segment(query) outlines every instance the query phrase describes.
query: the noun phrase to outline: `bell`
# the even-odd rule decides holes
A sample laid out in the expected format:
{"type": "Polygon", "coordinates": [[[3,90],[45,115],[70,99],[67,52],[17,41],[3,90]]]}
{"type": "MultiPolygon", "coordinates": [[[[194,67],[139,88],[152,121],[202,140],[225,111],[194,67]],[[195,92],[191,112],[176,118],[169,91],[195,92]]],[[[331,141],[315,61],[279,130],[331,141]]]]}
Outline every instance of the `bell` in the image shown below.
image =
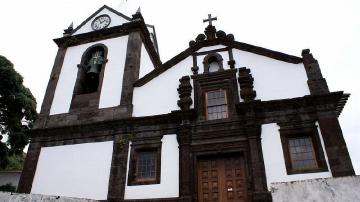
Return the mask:
{"type": "Polygon", "coordinates": [[[100,70],[100,65],[96,64],[90,64],[90,66],[87,72],[87,74],[99,74],[100,73],[99,68],[100,70]]]}

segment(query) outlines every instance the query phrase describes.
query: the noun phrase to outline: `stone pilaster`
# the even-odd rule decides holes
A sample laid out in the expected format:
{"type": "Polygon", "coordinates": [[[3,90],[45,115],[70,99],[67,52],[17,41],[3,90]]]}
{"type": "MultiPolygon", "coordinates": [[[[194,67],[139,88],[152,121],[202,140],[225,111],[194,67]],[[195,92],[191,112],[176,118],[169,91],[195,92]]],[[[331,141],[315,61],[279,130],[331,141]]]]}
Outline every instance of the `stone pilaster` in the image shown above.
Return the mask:
{"type": "Polygon", "coordinates": [[[306,49],[302,51],[303,63],[307,74],[308,80],[307,82],[310,90],[311,95],[316,95],[329,93],[329,89],[326,81],[323,77],[317,60],[314,58],[309,49],[306,49]]]}
{"type": "Polygon", "coordinates": [[[140,32],[133,32],[129,34],[126,58],[125,63],[122,87],[121,102],[119,103],[123,106],[128,106],[132,105],[133,92],[134,86],[133,88],[134,82],[138,80],[139,76],[140,66],[141,51],[142,41],[141,37],[140,32]]]}
{"type": "Polygon", "coordinates": [[[121,137],[115,137],[113,148],[113,153],[111,166],[110,171],[109,183],[108,192],[108,201],[116,201],[123,200],[124,198],[126,182],[126,175],[128,155],[129,145],[129,140],[130,136],[128,135],[124,135],[121,137]]]}
{"type": "Polygon", "coordinates": [[[26,157],[23,168],[21,176],[19,182],[17,190],[20,193],[30,193],[31,191],[32,185],[36,170],[39,157],[41,149],[41,145],[42,144],[34,142],[36,143],[30,143],[26,157]]]}
{"type": "Polygon", "coordinates": [[[193,186],[191,176],[191,171],[194,169],[192,165],[193,165],[191,158],[191,127],[189,123],[186,122],[188,121],[183,121],[183,122],[179,128],[178,127],[178,132],[177,137],[179,144],[179,155],[180,167],[179,180],[180,184],[179,189],[179,196],[180,200],[178,201],[187,202],[191,202],[192,200],[192,192],[193,186]]]}
{"type": "Polygon", "coordinates": [[[261,144],[261,126],[256,120],[256,116],[254,112],[251,111],[246,114],[247,119],[246,124],[246,131],[248,139],[249,148],[250,162],[249,167],[251,175],[251,188],[252,192],[251,195],[252,201],[261,202],[267,201],[271,201],[271,195],[267,188],[266,176],[261,144]]]}
{"type": "Polygon", "coordinates": [[[318,121],[319,125],[323,139],[325,148],[327,154],[328,160],[333,177],[350,176],[355,175],[355,173],[352,164],[342,132],[340,125],[335,113],[329,113],[325,114],[320,114],[318,121]]]}

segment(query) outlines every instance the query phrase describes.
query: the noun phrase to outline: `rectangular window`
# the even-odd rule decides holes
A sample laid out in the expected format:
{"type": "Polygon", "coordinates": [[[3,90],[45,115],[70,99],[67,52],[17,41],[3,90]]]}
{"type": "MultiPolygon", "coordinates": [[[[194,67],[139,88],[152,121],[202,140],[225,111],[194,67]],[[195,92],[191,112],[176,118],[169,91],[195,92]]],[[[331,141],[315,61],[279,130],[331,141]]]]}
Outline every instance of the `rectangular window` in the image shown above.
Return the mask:
{"type": "Polygon", "coordinates": [[[316,125],[312,122],[308,121],[308,122],[293,123],[289,124],[287,123],[283,123],[279,124],[280,128],[280,135],[283,151],[286,168],[288,175],[295,174],[307,173],[324,172],[328,170],[324,153],[322,147],[319,133],[316,125]]]}
{"type": "Polygon", "coordinates": [[[157,154],[156,151],[146,151],[142,152],[139,152],[138,155],[137,163],[136,168],[137,166],[137,171],[136,175],[137,179],[135,180],[139,181],[154,180],[156,177],[156,158],[157,154]]]}
{"type": "Polygon", "coordinates": [[[288,138],[289,153],[291,161],[292,167],[295,170],[299,170],[314,169],[318,168],[318,166],[315,153],[313,144],[312,139],[311,137],[298,137],[294,138],[288,138]]]}
{"type": "Polygon", "coordinates": [[[147,144],[132,144],[131,147],[129,166],[128,181],[128,186],[135,185],[139,185],[158,184],[160,183],[161,165],[161,143],[151,143],[147,144]]]}
{"type": "Polygon", "coordinates": [[[212,120],[219,119],[228,118],[228,112],[226,95],[226,91],[221,89],[218,90],[206,92],[206,113],[207,120],[212,120]]]}

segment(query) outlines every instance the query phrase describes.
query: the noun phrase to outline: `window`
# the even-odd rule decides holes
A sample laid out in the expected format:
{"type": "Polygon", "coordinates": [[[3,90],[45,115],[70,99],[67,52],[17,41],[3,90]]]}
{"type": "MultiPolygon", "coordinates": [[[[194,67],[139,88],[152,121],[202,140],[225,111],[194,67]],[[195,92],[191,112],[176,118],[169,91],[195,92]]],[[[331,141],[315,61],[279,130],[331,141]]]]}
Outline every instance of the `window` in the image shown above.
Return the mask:
{"type": "Polygon", "coordinates": [[[161,143],[157,144],[158,143],[150,143],[152,144],[133,145],[132,143],[131,150],[130,163],[129,167],[128,178],[128,184],[129,186],[133,185],[160,184],[161,150],[161,143]]]}
{"type": "Polygon", "coordinates": [[[154,180],[156,176],[156,152],[154,151],[144,151],[138,153],[138,158],[136,164],[137,171],[136,169],[136,175],[137,181],[141,181],[154,180]]]}
{"type": "Polygon", "coordinates": [[[313,144],[312,139],[311,137],[298,137],[296,138],[290,138],[288,139],[289,151],[292,167],[295,171],[296,170],[315,169],[318,168],[318,163],[317,165],[316,157],[313,144]]]}
{"type": "Polygon", "coordinates": [[[280,124],[280,134],[283,150],[286,167],[288,174],[311,173],[318,172],[323,172],[328,170],[327,167],[326,162],[322,148],[318,131],[317,130],[317,126],[308,123],[304,125],[300,124],[294,124],[292,125],[284,125],[280,124]]]}
{"type": "Polygon", "coordinates": [[[219,119],[228,118],[228,112],[226,96],[226,91],[221,89],[218,90],[206,92],[206,114],[207,120],[212,120],[219,119]]]}

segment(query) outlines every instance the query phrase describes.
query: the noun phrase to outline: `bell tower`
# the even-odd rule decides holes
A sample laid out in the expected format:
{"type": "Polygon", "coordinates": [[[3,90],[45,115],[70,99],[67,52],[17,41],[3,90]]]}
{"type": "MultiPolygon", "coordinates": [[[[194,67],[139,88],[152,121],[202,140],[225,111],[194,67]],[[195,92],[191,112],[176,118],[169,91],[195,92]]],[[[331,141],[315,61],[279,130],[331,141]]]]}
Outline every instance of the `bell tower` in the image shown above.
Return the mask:
{"type": "MultiPolygon", "coordinates": [[[[154,69],[160,62],[154,26],[146,25],[142,16],[140,9],[130,18],[105,5],[97,11],[77,27],[73,29],[72,24],[66,29],[62,38],[53,39],[59,48],[51,76],[43,103],[39,120],[37,126],[42,128],[45,124],[56,125],[61,124],[65,117],[69,116],[76,122],[88,122],[111,119],[115,116],[121,118],[131,117],[132,113],[132,109],[133,83],[146,73],[154,69]],[[140,70],[140,64],[143,58],[149,58],[150,64],[146,66],[147,70],[140,70]],[[58,117],[63,117],[60,121],[58,117]]],[[[64,125],[70,124],[67,117],[64,125]]]]}
{"type": "MultiPolygon", "coordinates": [[[[133,97],[133,86],[136,80],[153,70],[160,62],[156,39],[156,35],[154,26],[146,24],[139,9],[131,18],[109,7],[104,5],[74,29],[72,24],[65,30],[63,37],[53,40],[58,46],[58,50],[45,94],[40,113],[31,133],[31,142],[22,175],[19,184],[18,191],[28,193],[46,193],[41,187],[37,186],[37,182],[41,181],[41,177],[36,178],[35,173],[38,167],[39,155],[42,148],[100,141],[93,138],[73,139],[69,142],[57,141],[56,145],[52,144],[42,143],[39,139],[42,134],[48,135],[57,133],[54,128],[61,128],[60,139],[70,139],[82,134],[92,134],[87,131],[73,131],[75,127],[81,125],[91,125],[98,129],[102,122],[117,119],[123,119],[132,117],[133,107],[132,101],[133,97]],[[141,64],[145,68],[140,68],[141,64]]],[[[99,131],[104,134],[102,141],[109,141],[104,131],[99,131]]],[[[83,178],[88,179],[89,175],[83,178]]],[[[108,182],[107,178],[104,183],[108,182]]]]}

